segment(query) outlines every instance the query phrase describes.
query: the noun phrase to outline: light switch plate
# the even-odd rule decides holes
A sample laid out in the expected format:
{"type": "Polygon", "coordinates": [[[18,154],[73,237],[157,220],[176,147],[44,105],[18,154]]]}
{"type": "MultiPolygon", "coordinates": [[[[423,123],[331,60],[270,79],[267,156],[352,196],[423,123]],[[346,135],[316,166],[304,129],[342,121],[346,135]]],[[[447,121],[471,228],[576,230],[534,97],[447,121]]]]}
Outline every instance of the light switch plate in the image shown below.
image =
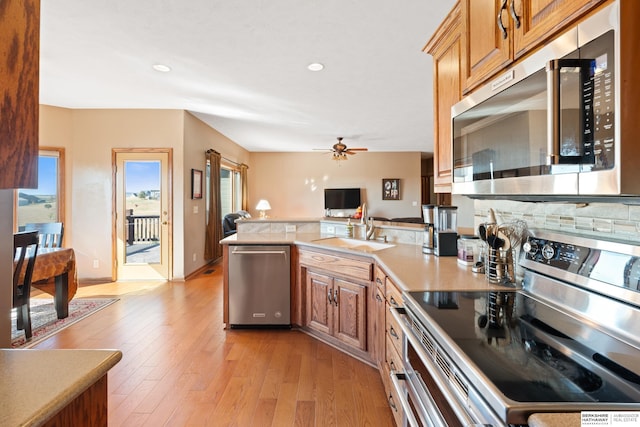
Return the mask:
{"type": "Polygon", "coordinates": [[[331,234],[335,234],[335,227],[333,226],[327,226],[327,233],[331,234]]]}
{"type": "Polygon", "coordinates": [[[199,206],[195,205],[193,207],[193,212],[194,214],[198,214],[198,207],[199,206]]]}
{"type": "Polygon", "coordinates": [[[286,225],[285,230],[288,233],[295,233],[296,231],[296,225],[286,225]]]}

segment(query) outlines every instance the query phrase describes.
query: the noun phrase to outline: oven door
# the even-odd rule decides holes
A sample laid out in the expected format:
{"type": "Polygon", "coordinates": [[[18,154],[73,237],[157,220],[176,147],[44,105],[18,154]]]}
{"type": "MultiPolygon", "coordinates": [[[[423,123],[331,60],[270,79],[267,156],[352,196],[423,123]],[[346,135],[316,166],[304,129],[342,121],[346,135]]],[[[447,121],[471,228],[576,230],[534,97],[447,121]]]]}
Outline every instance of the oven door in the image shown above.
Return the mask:
{"type": "Polygon", "coordinates": [[[449,425],[444,419],[438,407],[416,371],[412,371],[410,367],[403,367],[402,372],[391,372],[391,379],[397,395],[399,397],[403,415],[403,426],[419,427],[423,426],[438,427],[446,427],[449,425]]]}

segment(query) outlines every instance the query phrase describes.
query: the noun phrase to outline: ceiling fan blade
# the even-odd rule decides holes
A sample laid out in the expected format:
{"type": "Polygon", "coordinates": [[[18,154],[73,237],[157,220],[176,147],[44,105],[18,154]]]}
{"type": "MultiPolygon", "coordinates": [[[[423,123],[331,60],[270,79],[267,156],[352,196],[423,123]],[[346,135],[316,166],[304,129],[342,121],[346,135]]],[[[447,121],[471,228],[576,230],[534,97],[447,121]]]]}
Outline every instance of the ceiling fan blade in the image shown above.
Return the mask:
{"type": "Polygon", "coordinates": [[[349,148],[345,151],[350,151],[354,152],[361,151],[368,151],[368,149],[366,148],[349,148]]]}

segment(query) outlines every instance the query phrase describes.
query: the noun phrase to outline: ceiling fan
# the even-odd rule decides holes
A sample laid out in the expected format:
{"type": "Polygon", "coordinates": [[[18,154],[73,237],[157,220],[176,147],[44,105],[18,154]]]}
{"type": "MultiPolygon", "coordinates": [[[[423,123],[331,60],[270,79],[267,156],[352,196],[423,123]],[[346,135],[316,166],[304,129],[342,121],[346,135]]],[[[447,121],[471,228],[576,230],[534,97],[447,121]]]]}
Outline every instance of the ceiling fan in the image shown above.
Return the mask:
{"type": "Polygon", "coordinates": [[[369,150],[366,148],[348,148],[346,144],[343,143],[343,137],[337,137],[338,142],[333,145],[331,149],[315,149],[318,150],[327,151],[332,153],[332,158],[337,161],[344,160],[348,159],[347,155],[353,155],[358,153],[356,152],[367,151],[369,150]]]}

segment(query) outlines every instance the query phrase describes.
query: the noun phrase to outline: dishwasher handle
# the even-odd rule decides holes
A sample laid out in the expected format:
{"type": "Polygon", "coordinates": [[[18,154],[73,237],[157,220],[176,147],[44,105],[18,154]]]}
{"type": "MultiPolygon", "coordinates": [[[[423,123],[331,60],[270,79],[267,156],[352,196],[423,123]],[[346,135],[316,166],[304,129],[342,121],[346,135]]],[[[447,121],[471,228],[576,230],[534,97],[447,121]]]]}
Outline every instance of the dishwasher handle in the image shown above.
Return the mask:
{"type": "Polygon", "coordinates": [[[286,256],[287,255],[285,251],[279,250],[258,251],[252,250],[235,250],[235,248],[232,252],[233,255],[248,255],[265,254],[282,255],[286,256]]]}

